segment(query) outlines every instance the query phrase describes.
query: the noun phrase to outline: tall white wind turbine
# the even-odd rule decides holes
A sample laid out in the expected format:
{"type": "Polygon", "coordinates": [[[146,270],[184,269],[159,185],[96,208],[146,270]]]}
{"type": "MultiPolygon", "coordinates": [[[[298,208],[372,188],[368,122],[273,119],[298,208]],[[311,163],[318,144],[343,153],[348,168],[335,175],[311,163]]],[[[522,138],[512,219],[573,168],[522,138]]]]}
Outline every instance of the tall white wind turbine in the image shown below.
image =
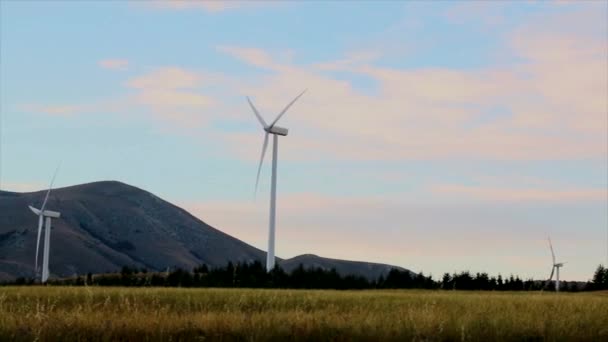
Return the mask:
{"type": "Polygon", "coordinates": [[[32,206],[29,206],[30,210],[39,217],[36,248],[35,263],[35,271],[37,275],[39,271],[38,266],[39,252],[40,240],[44,222],[44,230],[43,265],[42,266],[41,282],[43,283],[47,282],[49,275],[49,264],[50,242],[51,218],[60,218],[60,213],[55,211],[45,210],[48,199],[59,168],[58,166],[54,174],[40,210],[32,206]]]}
{"type": "Polygon", "coordinates": [[[556,260],[550,237],[549,236],[548,241],[552,256],[552,270],[549,279],[548,279],[546,284],[548,284],[552,281],[554,273],[556,274],[556,279],[555,288],[556,292],[559,292],[560,286],[560,268],[564,266],[565,262],[559,262],[561,263],[556,262],[556,260]]]}
{"type": "Polygon", "coordinates": [[[276,126],[276,124],[279,120],[286,112],[306,91],[305,89],[283,109],[272,123],[268,125],[253,104],[249,97],[246,98],[255,115],[262,126],[265,133],[261,156],[256,179],[255,191],[257,192],[261,170],[268,143],[269,135],[273,134],[273,154],[272,165],[271,188],[271,194],[269,224],[268,247],[266,266],[267,271],[271,271],[275,266],[275,238],[276,216],[276,196],[277,174],[278,144],[278,136],[287,136],[288,132],[287,128],[276,126]]]}

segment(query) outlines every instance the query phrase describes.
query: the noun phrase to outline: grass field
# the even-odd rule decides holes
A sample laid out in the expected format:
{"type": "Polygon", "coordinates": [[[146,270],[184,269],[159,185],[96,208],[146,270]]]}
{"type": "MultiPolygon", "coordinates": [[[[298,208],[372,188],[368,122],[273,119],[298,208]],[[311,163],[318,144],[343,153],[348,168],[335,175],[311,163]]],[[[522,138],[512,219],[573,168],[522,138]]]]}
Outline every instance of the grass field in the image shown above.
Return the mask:
{"type": "Polygon", "coordinates": [[[400,290],[392,291],[332,291],[213,289],[63,287],[0,287],[0,340],[47,340],[56,341],[89,340],[109,341],[124,340],[181,340],[190,341],[213,340],[274,340],[279,341],[318,340],[481,341],[520,340],[545,341],[608,341],[608,293],[559,294],[549,293],[504,293],[400,290]]]}

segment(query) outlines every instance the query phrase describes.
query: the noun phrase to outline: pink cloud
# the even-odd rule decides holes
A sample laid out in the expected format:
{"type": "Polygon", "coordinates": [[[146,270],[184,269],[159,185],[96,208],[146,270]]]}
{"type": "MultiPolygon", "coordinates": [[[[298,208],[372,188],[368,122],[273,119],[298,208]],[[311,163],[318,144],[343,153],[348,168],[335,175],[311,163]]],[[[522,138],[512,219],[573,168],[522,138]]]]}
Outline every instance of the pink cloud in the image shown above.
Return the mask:
{"type": "Polygon", "coordinates": [[[72,104],[42,105],[38,104],[25,104],[18,106],[19,110],[26,112],[66,118],[74,117],[80,115],[94,113],[106,113],[113,112],[113,113],[122,111],[129,107],[125,101],[112,99],[113,100],[107,100],[91,103],[74,105],[72,104]]]}
{"type": "MultiPolygon", "coordinates": [[[[225,51],[250,65],[276,71],[262,79],[244,80],[232,90],[252,96],[266,114],[276,113],[302,87],[310,90],[281,122],[292,127],[292,134],[283,144],[292,151],[286,158],[300,159],[315,158],[332,158],[364,160],[383,160],[464,158],[506,160],[605,159],[608,154],[607,138],[608,75],[604,37],[595,35],[601,28],[594,24],[581,24],[579,29],[569,30],[573,21],[605,22],[593,15],[569,13],[541,17],[511,35],[508,42],[509,53],[525,59],[525,63],[463,71],[446,68],[402,69],[373,66],[373,54],[314,65],[310,67],[276,62],[268,52],[258,49],[241,49],[233,47],[225,51]],[[338,69],[366,76],[378,82],[378,93],[373,95],[365,94],[353,88],[349,82],[335,79],[322,71],[338,69]],[[498,107],[511,115],[472,125],[478,117],[487,116],[498,107]]],[[[257,155],[251,146],[256,146],[257,136],[226,137],[241,156],[257,155]]]]}
{"type": "Polygon", "coordinates": [[[74,115],[79,114],[87,110],[87,106],[79,105],[42,105],[30,104],[26,104],[19,107],[26,112],[41,113],[48,115],[53,116],[69,117],[74,115]]]}
{"type": "Polygon", "coordinates": [[[126,84],[130,87],[138,89],[168,89],[193,88],[201,84],[201,76],[194,72],[178,67],[163,67],[141,76],[129,80],[126,84]]]}
{"type": "Polygon", "coordinates": [[[55,116],[62,116],[66,117],[91,113],[126,112],[131,116],[136,116],[143,111],[148,117],[163,123],[162,129],[174,133],[181,133],[185,129],[191,130],[195,128],[199,128],[210,120],[213,108],[218,102],[204,89],[209,89],[210,85],[219,86],[225,86],[224,82],[228,79],[212,73],[196,71],[173,66],[156,68],[149,72],[132,78],[125,81],[124,85],[131,93],[119,98],[108,98],[89,103],[76,105],[72,104],[49,105],[31,104],[20,105],[21,110],[55,116]]]}
{"type": "Polygon", "coordinates": [[[106,59],[98,62],[98,65],[103,68],[107,69],[118,70],[124,70],[128,68],[129,62],[128,60],[124,59],[106,59]]]}
{"type": "Polygon", "coordinates": [[[605,189],[549,189],[527,188],[507,188],[475,186],[453,185],[438,185],[432,187],[432,191],[438,194],[449,195],[455,195],[461,198],[464,196],[475,199],[491,201],[521,202],[523,201],[546,202],[554,202],[599,201],[604,201],[608,200],[608,191],[605,189]]]}
{"type": "Polygon", "coordinates": [[[350,70],[354,67],[358,65],[367,64],[381,57],[382,53],[376,50],[372,51],[359,51],[352,53],[348,54],[344,59],[328,62],[316,64],[314,67],[320,70],[335,71],[350,70]]]}
{"type": "Polygon", "coordinates": [[[137,102],[141,104],[148,105],[153,107],[162,108],[178,107],[185,108],[204,108],[209,106],[213,101],[209,97],[195,93],[181,91],[181,92],[166,90],[168,91],[156,90],[151,90],[147,91],[143,91],[135,97],[137,102]]]}
{"type": "Polygon", "coordinates": [[[131,98],[132,105],[142,106],[153,115],[155,119],[182,127],[197,127],[207,121],[204,113],[215,104],[214,99],[203,92],[200,88],[215,82],[213,75],[177,67],[162,67],[140,76],[131,79],[126,82],[127,87],[133,88],[136,92],[131,98]]]}
{"type": "MultiPolygon", "coordinates": [[[[420,159],[555,160],[605,159],[608,154],[607,136],[608,76],[604,36],[596,34],[606,22],[588,10],[557,15],[545,15],[512,32],[505,43],[506,53],[523,59],[524,63],[503,65],[498,60],[495,66],[465,71],[449,68],[396,69],[374,65],[375,51],[360,51],[337,60],[308,66],[295,64],[265,50],[230,46],[218,47],[218,51],[225,53],[253,67],[273,71],[261,77],[238,77],[170,66],[157,69],[129,80],[125,83],[133,92],[128,101],[134,106],[145,109],[166,126],[174,124],[188,130],[197,123],[221,120],[255,123],[244,98],[250,95],[268,121],[305,87],[310,90],[282,120],[281,124],[291,128],[290,137],[281,140],[281,146],[291,152],[281,160],[403,160],[420,159]],[[347,81],[328,74],[324,70],[339,70],[367,77],[379,86],[374,93],[362,92],[347,81]],[[496,119],[491,115],[497,108],[510,114],[496,119]],[[477,122],[480,117],[491,118],[477,122]]],[[[207,131],[223,141],[234,156],[255,161],[259,153],[259,134],[222,134],[207,131]]],[[[47,109],[54,114],[76,112],[77,105],[47,109]]]]}
{"type": "Polygon", "coordinates": [[[147,1],[146,5],[159,9],[182,10],[201,10],[212,13],[223,12],[223,11],[240,9],[263,6],[274,6],[278,4],[278,1],[243,1],[233,0],[229,1],[211,0],[164,0],[158,1],[147,1]]]}
{"type": "Polygon", "coordinates": [[[61,105],[59,106],[49,106],[41,108],[40,107],[40,111],[53,115],[62,116],[70,116],[82,110],[82,107],[70,105],[61,105]]]}
{"type": "Polygon", "coordinates": [[[182,10],[193,9],[197,9],[204,10],[210,12],[220,12],[225,10],[238,8],[243,6],[244,2],[238,1],[223,1],[201,0],[164,0],[160,1],[150,1],[149,4],[156,8],[163,9],[182,10]]]}
{"type": "MultiPolygon", "coordinates": [[[[305,253],[312,253],[328,257],[389,263],[419,270],[431,271],[437,276],[458,264],[459,270],[512,272],[538,278],[544,277],[545,270],[542,266],[550,258],[544,240],[549,232],[560,247],[560,254],[569,260],[577,271],[570,271],[568,278],[586,277],[591,271],[586,269],[589,255],[580,256],[580,246],[588,245],[594,236],[580,232],[575,237],[567,235],[577,228],[566,229],[555,223],[549,227],[527,219],[525,214],[505,213],[502,202],[480,204],[462,197],[454,198],[445,193],[434,193],[445,197],[429,201],[416,194],[399,194],[381,197],[371,196],[336,196],[317,193],[280,193],[279,197],[277,223],[277,254],[286,258],[305,253]]],[[[181,202],[181,206],[206,222],[265,251],[268,222],[268,193],[260,193],[257,201],[249,200],[181,202]]],[[[555,192],[546,195],[524,190],[515,195],[506,190],[481,195],[506,196],[500,200],[525,198],[528,205],[531,199],[565,208],[587,196],[585,189],[559,193],[562,198],[554,203],[555,192]]],[[[461,191],[455,185],[450,191],[461,191]]],[[[596,248],[595,253],[604,249],[596,248]]]]}
{"type": "Polygon", "coordinates": [[[277,63],[271,58],[270,54],[263,50],[254,48],[250,48],[230,46],[221,46],[216,48],[217,50],[224,53],[236,58],[248,64],[259,67],[264,68],[272,69],[277,68],[282,66],[277,63]]]}
{"type": "Polygon", "coordinates": [[[48,188],[48,184],[37,183],[33,182],[2,182],[2,191],[27,192],[33,192],[42,190],[48,188]]]}
{"type": "MultiPolygon", "coordinates": [[[[438,70],[405,71],[366,68],[381,83],[382,91],[379,95],[371,96],[359,93],[348,82],[336,80],[303,68],[287,67],[280,72],[255,85],[244,83],[237,85],[237,91],[253,96],[255,102],[265,114],[277,113],[298,90],[296,86],[311,89],[281,122],[292,127],[292,135],[282,143],[292,151],[286,158],[322,157],[346,159],[383,160],[454,158],[509,159],[545,159],[596,158],[605,156],[605,132],[582,135],[581,125],[566,125],[556,115],[550,99],[541,98],[534,104],[518,103],[516,98],[527,94],[519,95],[521,82],[504,72],[484,72],[480,75],[438,70]],[[475,127],[467,127],[467,122],[500,104],[514,112],[514,117],[498,122],[491,122],[475,127]],[[536,127],[519,127],[521,115],[529,115],[543,124],[536,127]],[[318,152],[311,155],[311,149],[318,152]]],[[[250,150],[258,136],[227,136],[241,155],[258,155],[250,150]]],[[[592,112],[588,118],[595,118],[595,126],[602,123],[601,112],[592,112]]],[[[586,105],[584,99],[577,103],[581,108],[586,105]]]]}

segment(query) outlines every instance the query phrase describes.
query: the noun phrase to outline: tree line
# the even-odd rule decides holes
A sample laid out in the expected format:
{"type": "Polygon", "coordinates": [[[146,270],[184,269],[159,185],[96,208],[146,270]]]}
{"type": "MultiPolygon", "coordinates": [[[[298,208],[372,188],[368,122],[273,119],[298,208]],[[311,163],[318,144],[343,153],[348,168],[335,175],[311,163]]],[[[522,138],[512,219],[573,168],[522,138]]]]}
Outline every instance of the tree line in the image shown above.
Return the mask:
{"type": "MultiPolygon", "coordinates": [[[[68,278],[50,280],[48,284],[59,285],[85,286],[168,287],[276,288],[305,289],[428,289],[461,290],[512,291],[524,291],[555,290],[555,283],[530,279],[524,280],[517,276],[502,277],[502,275],[490,276],[486,273],[471,273],[467,271],[451,274],[445,273],[441,279],[435,280],[421,272],[417,274],[409,271],[392,269],[384,276],[373,279],[355,275],[341,275],[335,269],[307,268],[301,265],[288,274],[278,266],[268,273],[260,261],[234,263],[230,262],[224,267],[209,267],[203,264],[189,271],[178,268],[168,272],[149,272],[145,269],[124,266],[120,273],[90,274],[68,278]]],[[[599,265],[591,281],[586,283],[576,282],[560,282],[560,291],[587,291],[608,289],[608,268],[599,265]]],[[[4,285],[29,285],[35,283],[33,279],[20,278],[4,285]]]]}

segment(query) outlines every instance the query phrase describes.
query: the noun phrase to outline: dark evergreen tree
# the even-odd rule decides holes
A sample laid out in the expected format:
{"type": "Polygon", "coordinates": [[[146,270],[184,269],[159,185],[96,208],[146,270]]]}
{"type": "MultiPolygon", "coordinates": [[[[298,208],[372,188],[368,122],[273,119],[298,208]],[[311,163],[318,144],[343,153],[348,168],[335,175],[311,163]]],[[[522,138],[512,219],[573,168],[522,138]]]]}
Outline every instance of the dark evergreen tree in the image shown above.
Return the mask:
{"type": "Polygon", "coordinates": [[[600,264],[597,268],[593,276],[593,278],[592,282],[593,286],[592,287],[596,290],[604,290],[608,289],[608,268],[606,268],[602,265],[600,264]]]}

